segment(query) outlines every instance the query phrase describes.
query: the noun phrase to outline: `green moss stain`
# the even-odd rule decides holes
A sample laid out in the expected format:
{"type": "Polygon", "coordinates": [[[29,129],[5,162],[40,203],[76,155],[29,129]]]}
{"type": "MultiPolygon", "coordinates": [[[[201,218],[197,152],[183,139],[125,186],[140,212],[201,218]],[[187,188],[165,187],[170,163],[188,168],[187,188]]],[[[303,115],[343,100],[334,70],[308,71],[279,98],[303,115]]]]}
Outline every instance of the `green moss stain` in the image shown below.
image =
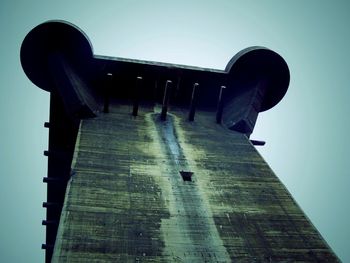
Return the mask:
{"type": "Polygon", "coordinates": [[[164,237],[165,247],[163,254],[167,257],[168,261],[191,262],[230,262],[230,259],[222,242],[218,233],[207,201],[207,195],[200,189],[201,171],[194,167],[194,163],[191,159],[191,155],[186,155],[182,148],[184,140],[178,139],[180,126],[174,124],[176,121],[176,117],[169,114],[166,121],[160,121],[157,113],[150,116],[150,122],[153,122],[154,127],[157,132],[153,133],[154,139],[160,152],[162,161],[160,167],[162,175],[162,184],[161,189],[164,190],[164,195],[170,214],[170,218],[162,220],[161,230],[164,237]],[[180,175],[180,171],[189,171],[193,172],[193,180],[189,181],[184,181],[180,175]]]}

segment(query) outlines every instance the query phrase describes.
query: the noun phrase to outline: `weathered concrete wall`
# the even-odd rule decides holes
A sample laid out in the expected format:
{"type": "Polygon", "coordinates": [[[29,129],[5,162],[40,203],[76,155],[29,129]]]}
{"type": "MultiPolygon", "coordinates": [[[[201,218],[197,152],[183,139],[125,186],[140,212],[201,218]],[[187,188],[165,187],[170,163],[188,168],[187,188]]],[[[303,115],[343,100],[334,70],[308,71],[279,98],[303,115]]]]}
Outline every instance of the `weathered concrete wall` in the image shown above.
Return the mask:
{"type": "Polygon", "coordinates": [[[197,111],[195,122],[188,122],[186,113],[173,109],[165,122],[158,120],[158,110],[151,107],[142,107],[137,118],[131,116],[131,107],[112,104],[110,113],[91,119],[82,120],[80,128],[72,167],[74,172],[67,189],[53,256],[53,262],[238,262],[304,262],[337,261],[336,257],[294,201],[288,192],[251,144],[245,135],[231,131],[215,123],[215,113],[197,111]],[[193,173],[190,181],[183,181],[180,171],[193,173]]]}

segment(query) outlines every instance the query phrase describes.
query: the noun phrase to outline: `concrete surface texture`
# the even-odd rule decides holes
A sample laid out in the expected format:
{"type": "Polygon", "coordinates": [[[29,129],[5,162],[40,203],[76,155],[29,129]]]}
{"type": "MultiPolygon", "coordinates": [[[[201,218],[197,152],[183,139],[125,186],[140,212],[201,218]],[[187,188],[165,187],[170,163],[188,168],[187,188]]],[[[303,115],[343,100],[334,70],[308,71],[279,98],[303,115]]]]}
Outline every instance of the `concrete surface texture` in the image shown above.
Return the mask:
{"type": "Polygon", "coordinates": [[[130,116],[131,105],[112,104],[111,112],[92,119],[86,119],[81,122],[75,152],[73,175],[69,181],[52,262],[104,262],[244,262],[281,262],[302,261],[306,262],[337,261],[336,257],[284,187],[258,153],[245,135],[230,131],[215,122],[215,113],[202,111],[197,113],[195,122],[187,122],[187,112],[173,107],[165,123],[159,119],[160,111],[157,107],[141,107],[139,117],[130,116]],[[182,170],[193,173],[189,181],[185,181],[181,175],[182,170]]]}

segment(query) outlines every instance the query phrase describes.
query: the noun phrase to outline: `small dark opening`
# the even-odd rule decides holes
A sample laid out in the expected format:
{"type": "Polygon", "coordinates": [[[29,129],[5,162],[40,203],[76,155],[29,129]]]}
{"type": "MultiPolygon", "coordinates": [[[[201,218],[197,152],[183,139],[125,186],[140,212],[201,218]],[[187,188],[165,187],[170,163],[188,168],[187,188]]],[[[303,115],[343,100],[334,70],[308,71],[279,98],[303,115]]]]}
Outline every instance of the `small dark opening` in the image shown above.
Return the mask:
{"type": "Polygon", "coordinates": [[[192,181],[192,178],[193,172],[185,171],[180,171],[180,175],[181,175],[183,180],[186,181],[192,181]]]}

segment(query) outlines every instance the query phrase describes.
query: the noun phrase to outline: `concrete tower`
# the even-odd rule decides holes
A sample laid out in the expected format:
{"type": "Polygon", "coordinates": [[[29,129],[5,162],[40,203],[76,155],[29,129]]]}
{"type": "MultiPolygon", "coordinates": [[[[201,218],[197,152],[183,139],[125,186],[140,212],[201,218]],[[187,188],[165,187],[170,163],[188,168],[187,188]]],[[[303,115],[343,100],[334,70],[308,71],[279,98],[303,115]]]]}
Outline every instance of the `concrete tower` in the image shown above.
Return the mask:
{"type": "Polygon", "coordinates": [[[289,193],[256,150],[254,145],[261,145],[265,142],[250,140],[258,114],[275,106],[283,97],[289,85],[289,71],[286,62],[276,53],[264,47],[251,47],[241,51],[230,60],[225,70],[210,69],[171,64],[94,55],[89,41],[83,32],[73,25],[62,21],[50,21],[37,26],[24,39],[21,50],[21,60],[24,71],[33,83],[50,94],[50,121],[44,124],[49,130],[49,149],[43,153],[48,156],[48,175],[43,179],[47,186],[47,201],[42,204],[47,209],[47,218],[42,222],[46,227],[46,262],[297,262],[339,262],[337,258],[289,193]]]}

